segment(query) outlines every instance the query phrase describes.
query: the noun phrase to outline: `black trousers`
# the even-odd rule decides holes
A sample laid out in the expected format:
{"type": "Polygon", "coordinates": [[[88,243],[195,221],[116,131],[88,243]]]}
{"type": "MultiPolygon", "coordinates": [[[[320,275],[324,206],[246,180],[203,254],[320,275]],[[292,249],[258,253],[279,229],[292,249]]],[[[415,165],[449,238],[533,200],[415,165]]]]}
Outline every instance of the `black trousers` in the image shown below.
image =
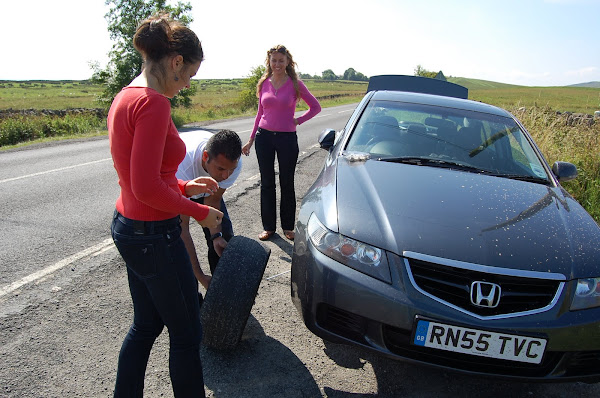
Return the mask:
{"type": "Polygon", "coordinates": [[[276,203],[275,156],[277,157],[279,168],[279,179],[281,196],[280,205],[280,218],[282,230],[293,230],[295,222],[296,200],[294,183],[295,169],[299,153],[299,149],[296,132],[275,132],[259,128],[255,140],[255,145],[261,178],[261,194],[260,198],[261,216],[264,231],[276,231],[276,216],[277,212],[276,203]]]}

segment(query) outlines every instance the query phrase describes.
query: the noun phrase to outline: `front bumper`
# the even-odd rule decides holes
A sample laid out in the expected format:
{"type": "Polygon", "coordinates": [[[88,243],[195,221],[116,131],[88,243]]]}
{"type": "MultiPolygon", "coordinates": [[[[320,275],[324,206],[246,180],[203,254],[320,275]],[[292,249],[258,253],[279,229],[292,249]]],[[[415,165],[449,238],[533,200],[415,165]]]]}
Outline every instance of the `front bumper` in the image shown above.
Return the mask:
{"type": "Polygon", "coordinates": [[[434,300],[421,293],[411,284],[406,267],[405,259],[394,255],[388,255],[392,277],[392,284],[385,283],[347,267],[322,254],[306,241],[297,241],[292,260],[291,291],[293,301],[302,315],[305,324],[314,334],[329,341],[359,345],[391,358],[435,366],[467,373],[531,381],[573,381],[600,382],[600,308],[573,312],[566,310],[563,296],[550,310],[540,313],[503,319],[478,319],[434,300]],[[546,338],[548,343],[541,364],[532,364],[475,356],[412,345],[414,325],[418,317],[483,330],[546,338]]]}

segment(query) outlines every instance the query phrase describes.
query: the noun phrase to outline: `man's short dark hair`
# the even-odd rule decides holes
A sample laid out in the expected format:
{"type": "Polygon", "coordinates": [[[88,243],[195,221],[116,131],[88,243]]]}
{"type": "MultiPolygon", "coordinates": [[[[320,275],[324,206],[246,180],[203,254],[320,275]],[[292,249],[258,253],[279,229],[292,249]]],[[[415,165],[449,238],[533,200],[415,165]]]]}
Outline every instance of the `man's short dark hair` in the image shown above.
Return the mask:
{"type": "Polygon", "coordinates": [[[213,135],[208,141],[205,147],[205,151],[209,154],[209,159],[215,158],[219,155],[224,155],[229,161],[236,161],[241,157],[242,145],[241,140],[237,133],[231,130],[223,129],[213,135]]]}

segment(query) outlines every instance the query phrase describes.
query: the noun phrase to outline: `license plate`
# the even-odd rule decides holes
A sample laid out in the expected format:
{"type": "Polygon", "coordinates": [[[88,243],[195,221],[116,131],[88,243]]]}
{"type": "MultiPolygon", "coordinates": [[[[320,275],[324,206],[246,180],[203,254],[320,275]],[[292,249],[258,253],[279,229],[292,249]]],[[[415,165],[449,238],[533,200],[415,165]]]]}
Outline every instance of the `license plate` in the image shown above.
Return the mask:
{"type": "Polygon", "coordinates": [[[456,326],[430,321],[418,320],[413,343],[420,346],[478,356],[537,364],[541,363],[547,341],[543,339],[510,334],[492,332],[456,326]]]}

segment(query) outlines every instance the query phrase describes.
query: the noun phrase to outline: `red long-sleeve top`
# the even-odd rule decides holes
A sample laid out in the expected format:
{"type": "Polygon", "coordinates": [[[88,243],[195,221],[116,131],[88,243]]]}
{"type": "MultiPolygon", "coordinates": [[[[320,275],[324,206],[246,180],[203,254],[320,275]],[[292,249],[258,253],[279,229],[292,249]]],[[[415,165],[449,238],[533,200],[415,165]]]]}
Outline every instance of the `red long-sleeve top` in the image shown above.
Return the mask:
{"type": "Polygon", "coordinates": [[[171,118],[169,100],[155,90],[145,87],[126,87],[115,97],[108,114],[108,125],[110,149],[118,176],[121,191],[116,203],[117,210],[126,217],[137,220],[154,221],[172,218],[180,214],[185,214],[202,221],[208,214],[208,208],[185,197],[185,185],[187,181],[178,180],[175,174],[186,153],[185,147],[171,118]]]}

